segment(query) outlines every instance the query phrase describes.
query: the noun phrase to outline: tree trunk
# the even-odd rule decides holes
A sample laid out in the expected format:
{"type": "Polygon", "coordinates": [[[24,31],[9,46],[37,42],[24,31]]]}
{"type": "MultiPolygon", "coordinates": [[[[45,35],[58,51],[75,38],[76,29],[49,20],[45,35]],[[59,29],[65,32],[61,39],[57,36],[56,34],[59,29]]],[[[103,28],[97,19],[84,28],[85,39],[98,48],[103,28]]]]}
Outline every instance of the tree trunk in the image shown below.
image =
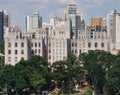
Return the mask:
{"type": "Polygon", "coordinates": [[[106,83],[103,87],[103,91],[104,95],[111,95],[109,87],[106,83]]]}

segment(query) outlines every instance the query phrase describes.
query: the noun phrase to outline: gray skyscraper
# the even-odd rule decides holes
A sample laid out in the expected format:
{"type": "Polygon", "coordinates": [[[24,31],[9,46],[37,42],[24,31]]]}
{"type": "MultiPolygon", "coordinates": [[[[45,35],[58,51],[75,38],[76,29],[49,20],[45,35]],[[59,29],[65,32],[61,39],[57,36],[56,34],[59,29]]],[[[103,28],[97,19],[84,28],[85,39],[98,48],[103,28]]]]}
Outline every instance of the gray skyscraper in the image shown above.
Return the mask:
{"type": "Polygon", "coordinates": [[[0,41],[2,41],[4,37],[4,13],[1,9],[0,14],[0,41]]]}
{"type": "Polygon", "coordinates": [[[10,23],[9,19],[9,15],[6,11],[2,10],[0,10],[0,41],[4,40],[4,36],[6,31],[4,31],[6,27],[9,27],[10,23]]]}
{"type": "Polygon", "coordinates": [[[70,0],[67,6],[67,17],[70,17],[72,24],[72,29],[76,28],[76,5],[74,0],[70,0]]]}
{"type": "Polygon", "coordinates": [[[71,32],[72,36],[70,37],[75,38],[76,38],[76,34],[77,36],[76,31],[77,26],[76,23],[76,5],[74,0],[69,0],[69,2],[67,6],[67,9],[65,14],[65,18],[70,18],[71,22],[71,32]]]}
{"type": "Polygon", "coordinates": [[[29,30],[38,28],[42,27],[42,18],[39,13],[40,12],[35,12],[31,15],[26,17],[26,31],[30,31],[29,30]]]}

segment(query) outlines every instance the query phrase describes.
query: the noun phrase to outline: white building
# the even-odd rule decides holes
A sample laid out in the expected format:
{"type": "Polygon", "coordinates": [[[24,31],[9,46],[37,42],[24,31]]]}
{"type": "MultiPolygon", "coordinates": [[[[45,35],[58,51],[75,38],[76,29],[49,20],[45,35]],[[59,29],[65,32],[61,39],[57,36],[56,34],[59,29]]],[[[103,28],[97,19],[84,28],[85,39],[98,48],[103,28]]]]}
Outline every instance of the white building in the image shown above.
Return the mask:
{"type": "Polygon", "coordinates": [[[57,20],[55,26],[49,25],[47,25],[42,28],[34,29],[30,31],[22,33],[22,32],[11,31],[10,30],[9,35],[5,40],[5,63],[14,65],[22,59],[20,58],[25,58],[23,59],[28,60],[31,56],[35,55],[39,55],[42,56],[51,64],[56,61],[62,60],[66,60],[68,55],[68,53],[72,52],[78,56],[82,53],[84,52],[88,52],[88,50],[102,50],[109,51],[109,39],[107,39],[107,36],[106,31],[101,31],[97,32],[95,31],[93,32],[93,36],[91,39],[90,31],[88,30],[79,30],[77,31],[78,35],[77,34],[77,39],[72,39],[70,35],[71,35],[71,33],[70,28],[71,30],[70,24],[70,20],[68,19],[66,20],[57,20]]]}
{"type": "Polygon", "coordinates": [[[110,12],[112,13],[107,14],[107,25],[108,37],[110,37],[112,42],[111,41],[112,45],[111,49],[115,48],[113,49],[120,49],[120,12],[118,12],[115,10],[113,11],[110,12]]]}

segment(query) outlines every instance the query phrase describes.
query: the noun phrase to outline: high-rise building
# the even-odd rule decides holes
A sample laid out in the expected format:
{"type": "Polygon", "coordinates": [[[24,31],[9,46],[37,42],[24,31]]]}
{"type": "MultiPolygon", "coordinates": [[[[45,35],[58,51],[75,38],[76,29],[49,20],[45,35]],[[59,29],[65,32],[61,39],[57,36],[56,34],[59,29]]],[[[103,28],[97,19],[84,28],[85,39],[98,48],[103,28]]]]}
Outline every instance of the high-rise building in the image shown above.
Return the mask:
{"type": "Polygon", "coordinates": [[[8,14],[5,10],[4,13],[4,40],[6,36],[7,38],[10,26],[10,17],[9,12],[8,14]]]}
{"type": "Polygon", "coordinates": [[[76,22],[77,24],[76,19],[76,5],[74,0],[69,0],[69,2],[67,6],[67,8],[65,14],[65,18],[70,18],[71,22],[71,35],[72,33],[71,37],[73,38],[76,38],[77,34],[76,29],[77,27],[76,22]]]}
{"type": "Polygon", "coordinates": [[[67,13],[66,13],[68,18],[69,17],[70,17],[72,24],[72,29],[76,28],[76,5],[74,0],[70,0],[67,6],[67,13]]]}
{"type": "Polygon", "coordinates": [[[4,36],[6,33],[6,29],[7,31],[10,24],[9,14],[5,11],[4,10],[0,10],[0,41],[4,40],[4,36]]]}
{"type": "Polygon", "coordinates": [[[34,12],[33,14],[26,17],[26,31],[27,31],[38,28],[42,27],[42,18],[39,13],[40,12],[34,12]]]}
{"type": "Polygon", "coordinates": [[[111,37],[113,45],[114,48],[119,49],[120,49],[120,12],[118,12],[115,10],[113,11],[110,12],[112,13],[107,14],[107,27],[108,33],[108,37],[111,37]]]}
{"type": "Polygon", "coordinates": [[[9,12],[8,14],[5,10],[4,12],[4,26],[6,27],[10,27],[10,17],[9,12]]]}
{"type": "Polygon", "coordinates": [[[4,13],[2,9],[0,12],[0,40],[1,42],[4,38],[4,13]]]}
{"type": "Polygon", "coordinates": [[[113,22],[114,24],[114,14],[115,10],[113,11],[111,11],[111,12],[107,14],[107,28],[108,32],[107,35],[108,37],[112,37],[114,26],[113,22]]]}

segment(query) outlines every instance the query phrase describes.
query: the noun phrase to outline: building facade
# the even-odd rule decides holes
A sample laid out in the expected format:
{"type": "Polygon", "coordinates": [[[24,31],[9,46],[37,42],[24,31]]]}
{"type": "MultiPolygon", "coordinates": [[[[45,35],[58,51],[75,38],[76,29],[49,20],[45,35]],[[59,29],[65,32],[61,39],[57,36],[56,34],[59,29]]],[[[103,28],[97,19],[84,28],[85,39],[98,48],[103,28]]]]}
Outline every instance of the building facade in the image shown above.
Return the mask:
{"type": "Polygon", "coordinates": [[[77,39],[71,38],[71,33],[70,28],[71,30],[70,24],[71,26],[70,19],[66,19],[68,20],[56,20],[55,25],[56,26],[50,25],[44,25],[44,27],[35,29],[30,30],[32,31],[24,32],[25,33],[21,32],[11,31],[10,30],[9,35],[5,40],[5,63],[14,65],[22,59],[20,58],[25,58],[23,59],[27,60],[34,55],[38,55],[42,56],[51,64],[56,61],[65,60],[67,59],[68,53],[72,52],[78,56],[82,53],[87,52],[90,50],[102,50],[109,51],[109,39],[107,39],[107,36],[106,31],[102,30],[98,32],[97,31],[93,31],[93,36],[92,38],[89,29],[83,30],[85,29],[78,30],[77,33],[77,39]]]}

